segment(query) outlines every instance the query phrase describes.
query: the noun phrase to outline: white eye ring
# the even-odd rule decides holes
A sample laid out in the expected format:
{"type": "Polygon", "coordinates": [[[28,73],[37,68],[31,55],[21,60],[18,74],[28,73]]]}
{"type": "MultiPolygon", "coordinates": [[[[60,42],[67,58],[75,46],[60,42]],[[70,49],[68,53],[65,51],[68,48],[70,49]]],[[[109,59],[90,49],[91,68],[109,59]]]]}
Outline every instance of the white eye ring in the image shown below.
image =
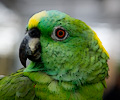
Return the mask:
{"type": "Polygon", "coordinates": [[[59,26],[58,26],[56,27],[55,27],[52,34],[51,33],[51,37],[55,40],[60,41],[64,40],[68,37],[68,33],[67,32],[63,27],[59,26]]]}

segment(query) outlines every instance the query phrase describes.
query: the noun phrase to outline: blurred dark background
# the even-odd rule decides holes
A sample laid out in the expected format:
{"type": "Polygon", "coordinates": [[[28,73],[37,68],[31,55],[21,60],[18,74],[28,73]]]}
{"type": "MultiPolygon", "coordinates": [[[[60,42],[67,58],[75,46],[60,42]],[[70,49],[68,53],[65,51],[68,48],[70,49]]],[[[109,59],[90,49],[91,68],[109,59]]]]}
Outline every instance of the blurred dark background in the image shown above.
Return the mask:
{"type": "Polygon", "coordinates": [[[120,100],[120,43],[120,0],[1,0],[0,3],[0,75],[8,75],[13,72],[23,67],[20,63],[18,54],[20,42],[21,42],[23,37],[24,37],[25,29],[28,21],[31,16],[37,12],[44,10],[59,10],[68,14],[73,17],[81,20],[85,22],[90,26],[91,26],[93,30],[97,33],[104,46],[108,52],[110,56],[110,60],[108,61],[109,67],[109,77],[110,78],[106,79],[107,83],[107,88],[105,91],[104,100],[120,100]]]}

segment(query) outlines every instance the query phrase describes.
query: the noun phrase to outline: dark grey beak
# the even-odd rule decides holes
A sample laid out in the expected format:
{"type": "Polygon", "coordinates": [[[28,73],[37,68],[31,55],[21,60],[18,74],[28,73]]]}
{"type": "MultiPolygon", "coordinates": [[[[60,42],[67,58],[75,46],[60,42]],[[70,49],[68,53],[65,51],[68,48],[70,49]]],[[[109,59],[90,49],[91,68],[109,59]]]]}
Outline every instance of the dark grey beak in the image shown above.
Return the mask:
{"type": "Polygon", "coordinates": [[[40,60],[41,52],[40,37],[40,31],[36,28],[32,28],[34,29],[29,30],[26,35],[21,44],[19,50],[19,57],[21,62],[24,67],[26,67],[26,62],[27,58],[32,61],[37,62],[40,60]]]}

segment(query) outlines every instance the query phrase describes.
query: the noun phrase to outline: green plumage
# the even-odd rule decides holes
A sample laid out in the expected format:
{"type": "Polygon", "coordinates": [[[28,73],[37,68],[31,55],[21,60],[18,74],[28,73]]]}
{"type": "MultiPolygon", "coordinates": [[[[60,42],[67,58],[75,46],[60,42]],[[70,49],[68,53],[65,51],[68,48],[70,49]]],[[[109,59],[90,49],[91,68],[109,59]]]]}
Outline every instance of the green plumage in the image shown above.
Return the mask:
{"type": "MultiPolygon", "coordinates": [[[[40,35],[41,53],[41,61],[39,62],[33,62],[33,61],[28,65],[26,69],[18,70],[18,72],[6,77],[2,78],[0,81],[0,96],[1,100],[102,100],[102,96],[104,91],[104,89],[106,86],[105,79],[108,75],[108,70],[107,59],[109,58],[104,48],[100,42],[101,41],[96,38],[96,35],[94,31],[87,25],[83,22],[77,19],[75,19],[69,16],[64,13],[57,11],[46,11],[47,15],[43,17],[40,18],[40,21],[37,26],[41,33],[40,35]],[[68,35],[68,37],[64,40],[60,41],[54,40],[51,36],[53,33],[54,28],[58,26],[62,27],[67,31],[68,35]]],[[[28,24],[28,30],[32,29],[31,28],[28,24]]]]}
{"type": "Polygon", "coordinates": [[[103,81],[93,84],[87,84],[84,86],[79,86],[75,85],[70,82],[60,82],[53,79],[51,77],[44,73],[40,72],[23,72],[23,68],[22,70],[18,70],[18,72],[4,78],[0,81],[0,99],[3,100],[91,100],[101,100],[102,98],[103,92],[105,85],[104,81],[102,82],[103,81]],[[96,95],[97,92],[97,97],[96,95]]]}

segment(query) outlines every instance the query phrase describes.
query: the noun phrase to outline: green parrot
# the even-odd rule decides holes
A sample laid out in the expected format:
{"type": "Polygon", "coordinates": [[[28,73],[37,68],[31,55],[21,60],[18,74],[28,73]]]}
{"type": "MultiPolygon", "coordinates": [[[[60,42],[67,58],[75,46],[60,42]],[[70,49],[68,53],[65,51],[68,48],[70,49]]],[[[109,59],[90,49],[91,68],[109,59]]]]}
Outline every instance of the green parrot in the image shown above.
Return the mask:
{"type": "Polygon", "coordinates": [[[105,78],[108,77],[108,67],[107,60],[109,59],[109,55],[103,46],[101,42],[94,31],[87,25],[83,21],[73,18],[66,14],[59,11],[53,10],[48,11],[43,11],[36,14],[32,16],[29,20],[26,30],[25,38],[23,40],[20,46],[19,53],[19,57],[22,64],[25,67],[10,75],[0,79],[0,100],[102,100],[104,89],[106,86],[105,78]],[[26,67],[26,60],[28,59],[32,62],[26,67]]]}

